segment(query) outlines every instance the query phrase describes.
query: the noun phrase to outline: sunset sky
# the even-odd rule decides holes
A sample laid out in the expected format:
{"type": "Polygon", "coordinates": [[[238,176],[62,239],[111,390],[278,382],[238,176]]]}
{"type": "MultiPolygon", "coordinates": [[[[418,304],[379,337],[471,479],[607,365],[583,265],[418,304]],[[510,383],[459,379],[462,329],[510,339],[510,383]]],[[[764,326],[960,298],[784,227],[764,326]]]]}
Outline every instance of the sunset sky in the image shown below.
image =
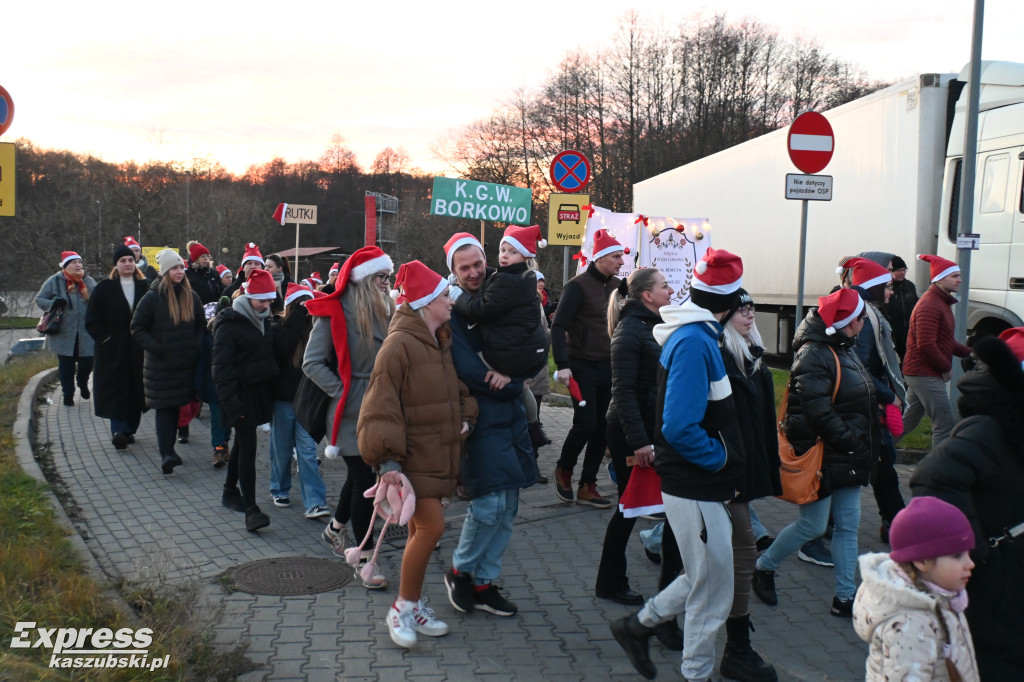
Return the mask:
{"type": "MultiPolygon", "coordinates": [[[[404,147],[417,167],[433,172],[441,167],[431,150],[445,134],[488,114],[516,89],[537,87],[566,53],[576,48],[597,52],[613,35],[629,4],[605,0],[577,3],[525,0],[515,2],[353,3],[301,0],[267,6],[214,0],[154,4],[102,0],[71,5],[17,1],[4,9],[0,42],[0,83],[12,94],[16,109],[14,123],[1,141],[27,138],[37,145],[93,154],[109,161],[188,161],[195,157],[218,161],[233,173],[280,156],[290,162],[319,158],[336,132],[342,134],[365,170],[384,147],[404,147]]],[[[731,20],[750,17],[777,29],[783,38],[814,38],[834,56],[864,68],[871,78],[895,79],[923,72],[957,72],[969,59],[973,3],[966,0],[819,2],[650,0],[633,4],[643,19],[670,27],[726,9],[731,20]]],[[[986,9],[984,59],[1024,61],[1020,32],[1024,22],[1024,1],[990,0],[986,9]]]]}

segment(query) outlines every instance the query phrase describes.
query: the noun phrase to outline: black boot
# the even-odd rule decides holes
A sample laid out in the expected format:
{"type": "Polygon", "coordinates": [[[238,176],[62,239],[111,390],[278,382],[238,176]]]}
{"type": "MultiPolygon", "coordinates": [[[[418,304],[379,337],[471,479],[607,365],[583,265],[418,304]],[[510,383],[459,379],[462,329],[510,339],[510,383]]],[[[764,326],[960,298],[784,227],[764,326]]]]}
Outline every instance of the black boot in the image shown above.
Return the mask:
{"type": "Polygon", "coordinates": [[[164,474],[169,474],[173,472],[173,469],[183,463],[181,459],[177,454],[172,452],[172,453],[162,455],[162,463],[161,467],[164,474]]]}
{"type": "Polygon", "coordinates": [[[643,625],[638,618],[638,612],[633,615],[611,622],[610,629],[615,639],[624,650],[634,668],[646,679],[654,679],[657,673],[657,669],[649,657],[649,638],[655,633],[655,629],[643,625]]]}
{"type": "Polygon", "coordinates": [[[528,431],[532,445],[535,450],[540,447],[546,445],[545,439],[539,422],[528,422],[528,431]]]}
{"type": "Polygon", "coordinates": [[[728,618],[726,622],[727,640],[720,670],[723,677],[744,682],[776,682],[778,678],[774,667],[764,661],[761,657],[750,645],[749,633],[752,628],[749,615],[728,618]]]}
{"type": "Polygon", "coordinates": [[[541,445],[548,445],[552,444],[552,440],[550,438],[546,433],[543,428],[543,424],[538,421],[537,424],[537,430],[541,440],[541,445]]]}
{"type": "Polygon", "coordinates": [[[254,505],[246,509],[246,529],[250,532],[254,532],[262,528],[269,526],[270,520],[268,516],[260,510],[258,506],[254,505]]]}
{"type": "Polygon", "coordinates": [[[683,631],[678,625],[677,620],[673,618],[655,627],[655,634],[659,642],[667,649],[674,651],[682,651],[684,647],[683,631]]]}

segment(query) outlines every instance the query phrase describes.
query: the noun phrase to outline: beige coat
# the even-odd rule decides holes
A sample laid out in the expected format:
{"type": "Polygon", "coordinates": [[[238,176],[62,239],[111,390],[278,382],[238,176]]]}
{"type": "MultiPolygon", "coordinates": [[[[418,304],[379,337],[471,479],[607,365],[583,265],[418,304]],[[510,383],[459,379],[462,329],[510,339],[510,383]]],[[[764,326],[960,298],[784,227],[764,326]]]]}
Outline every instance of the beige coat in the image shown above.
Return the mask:
{"type": "Polygon", "coordinates": [[[389,333],[378,354],[360,412],[357,426],[358,448],[364,460],[374,467],[388,461],[398,462],[413,486],[417,497],[441,498],[451,496],[455,491],[460,451],[465,437],[461,435],[462,422],[476,423],[477,404],[465,385],[457,378],[451,355],[451,333],[447,324],[439,328],[435,339],[418,313],[404,304],[396,311],[389,333]]]}
{"type": "Polygon", "coordinates": [[[942,650],[946,639],[938,618],[940,612],[949,634],[950,657],[964,682],[980,681],[973,644],[965,615],[951,609],[949,597],[929,592],[922,592],[904,578],[887,554],[875,553],[860,556],[859,562],[863,581],[856,595],[854,606],[854,626],[859,636],[870,644],[865,677],[867,682],[950,680],[942,650]]]}

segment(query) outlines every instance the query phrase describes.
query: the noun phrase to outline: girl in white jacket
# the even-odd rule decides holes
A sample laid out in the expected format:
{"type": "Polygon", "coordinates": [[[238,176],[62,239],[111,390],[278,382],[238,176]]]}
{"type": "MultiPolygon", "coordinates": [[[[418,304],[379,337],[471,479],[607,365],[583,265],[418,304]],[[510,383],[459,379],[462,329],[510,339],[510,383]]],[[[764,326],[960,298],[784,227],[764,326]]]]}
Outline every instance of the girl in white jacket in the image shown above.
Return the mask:
{"type": "Polygon", "coordinates": [[[959,509],[935,497],[917,497],[896,516],[890,528],[891,554],[867,554],[859,557],[863,581],[856,595],[853,610],[855,628],[859,636],[871,644],[866,666],[866,681],[906,680],[911,682],[932,680],[975,681],[980,680],[972,640],[964,612],[967,606],[966,585],[974,565],[969,554],[976,542],[969,521],[959,509]]]}

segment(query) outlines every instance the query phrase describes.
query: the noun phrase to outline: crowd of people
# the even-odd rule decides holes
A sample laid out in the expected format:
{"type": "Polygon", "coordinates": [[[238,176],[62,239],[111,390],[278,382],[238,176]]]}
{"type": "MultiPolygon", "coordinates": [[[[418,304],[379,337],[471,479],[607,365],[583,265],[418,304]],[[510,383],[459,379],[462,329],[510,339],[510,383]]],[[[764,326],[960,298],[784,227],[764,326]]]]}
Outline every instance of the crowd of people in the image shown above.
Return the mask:
{"type": "Polygon", "coordinates": [[[159,251],[155,271],[131,236],[113,253],[110,275],[98,284],[85,273],[80,255],[67,250],[36,296],[41,310],[65,306],[60,330],[46,339],[57,358],[64,406],[92,398],[96,416],[110,420],[111,445],[122,452],[133,443],[145,411],[153,409],[162,473],[169,475],[183,462],[174,444],[189,442],[188,424],[208,403],[213,467],[226,469],[222,500],[254,533],[271,523],[256,501],[257,432],[270,424],[270,500],[277,507],[291,506],[292,459],[296,460],[306,518],[329,518],[320,535],[337,557],[347,559],[367,590],[389,587],[372,551],[374,501],[362,493],[377,484],[407,491],[409,537],[402,555],[397,595],[384,615],[392,641],[403,648],[450,631],[422,596],[429,559],[444,530],[444,510],[456,493],[469,501],[466,516],[443,580],[453,609],[512,617],[519,610],[497,587],[523,489],[547,480],[538,468],[538,448],[550,442],[540,422],[540,399],[548,390],[548,348],[557,368],[554,378],[570,387],[574,417],[553,474],[557,499],[604,510],[616,506],[596,485],[606,455],[621,498],[633,479],[658,480],[663,520],[659,592],[648,599],[630,588],[625,552],[636,518],[617,507],[610,513],[593,594],[638,609],[609,627],[637,672],[651,680],[658,674],[647,649],[651,637],[681,654],[684,679],[708,680],[716,664],[715,638],[724,625],[727,637],[719,672],[728,679],[776,681],[777,671],[751,645],[750,595],[776,606],[775,570],[790,555],[835,567],[830,614],[850,619],[870,646],[867,679],[903,679],[909,670],[923,679],[1022,679],[1024,553],[1018,540],[1024,517],[1018,489],[1024,480],[1020,413],[1024,407],[1024,329],[1012,329],[969,348],[954,340],[951,309],[962,278],[954,262],[925,254],[931,284],[919,299],[904,261],[893,254],[869,251],[840,261],[838,285],[800,320],[781,424],[777,422],[774,389],[739,255],[711,248],[694,267],[685,304],[672,305],[673,287],[656,267],[617,277],[628,249],[599,229],[586,270],[566,283],[557,305],[550,300],[534,259],[545,243],[538,227],[509,226],[500,242],[498,268],[489,268],[482,244],[469,233],[456,233],[443,245],[449,275],[438,274],[417,260],[395,267],[388,254],[371,245],[332,266],[326,283],[317,272],[298,282],[287,261],[248,242],[238,271],[214,266],[204,245],[190,241],[187,262],[173,248],[159,251]],[[777,432],[780,428],[798,455],[821,447],[818,489],[774,539],[762,527],[753,504],[783,493],[777,432]],[[932,450],[910,480],[916,498],[905,505],[895,470],[896,442],[926,414],[932,419],[932,450]],[[871,484],[891,554],[859,557],[862,583],[857,585],[860,490],[871,484]],[[322,439],[328,459],[342,456],[348,475],[332,514],[316,453],[322,439]],[[946,390],[954,356],[969,358],[957,426],[946,390]],[[574,491],[573,474],[582,453],[583,462],[574,491]]]}

